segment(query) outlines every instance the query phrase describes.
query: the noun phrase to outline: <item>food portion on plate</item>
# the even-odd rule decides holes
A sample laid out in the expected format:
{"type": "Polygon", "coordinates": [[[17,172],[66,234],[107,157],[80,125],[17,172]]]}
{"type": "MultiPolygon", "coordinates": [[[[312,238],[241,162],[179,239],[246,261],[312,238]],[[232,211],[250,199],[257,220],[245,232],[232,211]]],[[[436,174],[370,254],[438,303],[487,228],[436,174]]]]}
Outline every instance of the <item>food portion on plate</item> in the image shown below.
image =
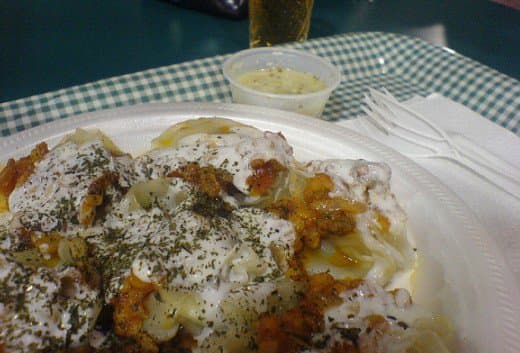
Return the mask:
{"type": "Polygon", "coordinates": [[[393,287],[394,278],[415,267],[415,254],[406,232],[407,217],[390,189],[391,170],[386,164],[357,160],[333,160],[297,161],[283,134],[261,130],[228,119],[202,118],[175,124],[152,141],[150,150],[136,157],[123,152],[101,131],[78,130],[50,149],[43,141],[26,157],[8,160],[0,175],[0,352],[350,352],[446,352],[452,332],[448,320],[415,304],[408,289],[393,287]]]}

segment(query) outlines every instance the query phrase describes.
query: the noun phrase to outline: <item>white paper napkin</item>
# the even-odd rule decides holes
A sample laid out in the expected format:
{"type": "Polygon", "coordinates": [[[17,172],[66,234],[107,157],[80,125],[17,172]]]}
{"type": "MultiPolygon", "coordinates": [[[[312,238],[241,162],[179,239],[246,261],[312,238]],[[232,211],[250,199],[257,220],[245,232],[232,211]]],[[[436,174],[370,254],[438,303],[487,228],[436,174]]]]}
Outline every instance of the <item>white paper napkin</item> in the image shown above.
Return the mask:
{"type": "MultiPolygon", "coordinates": [[[[437,159],[415,159],[413,160],[437,177],[461,198],[474,213],[482,224],[495,239],[506,260],[520,285],[520,201],[502,191],[473,174],[467,170],[450,161],[437,159]]],[[[511,132],[486,119],[462,105],[438,94],[434,94],[426,98],[416,97],[405,103],[425,117],[433,120],[438,126],[449,132],[461,134],[498,156],[515,167],[520,168],[520,138],[511,132]]],[[[413,151],[413,147],[394,137],[386,135],[369,124],[363,116],[357,119],[338,122],[336,123],[368,136],[393,148],[404,154],[413,151]]]]}

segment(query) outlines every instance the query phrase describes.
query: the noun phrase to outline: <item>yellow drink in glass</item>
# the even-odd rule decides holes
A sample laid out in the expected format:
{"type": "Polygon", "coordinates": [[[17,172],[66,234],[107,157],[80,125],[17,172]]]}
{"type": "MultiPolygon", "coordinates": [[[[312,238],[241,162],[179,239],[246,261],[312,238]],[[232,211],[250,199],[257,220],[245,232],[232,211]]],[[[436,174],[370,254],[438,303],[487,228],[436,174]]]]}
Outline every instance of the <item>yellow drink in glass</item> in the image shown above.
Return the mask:
{"type": "Polygon", "coordinates": [[[306,39],[309,31],[311,17],[313,4],[313,0],[249,0],[250,36],[250,47],[256,47],[269,46],[282,43],[294,41],[302,41],[306,39]]]}

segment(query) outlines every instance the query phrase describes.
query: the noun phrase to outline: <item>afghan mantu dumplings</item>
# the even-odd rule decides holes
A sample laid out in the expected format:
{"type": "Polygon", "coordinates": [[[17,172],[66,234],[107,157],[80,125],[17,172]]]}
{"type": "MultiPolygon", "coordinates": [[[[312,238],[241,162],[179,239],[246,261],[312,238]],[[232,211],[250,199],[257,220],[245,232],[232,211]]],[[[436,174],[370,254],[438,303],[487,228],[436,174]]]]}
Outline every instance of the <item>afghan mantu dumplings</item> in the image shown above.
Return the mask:
{"type": "Polygon", "coordinates": [[[103,132],[79,130],[52,148],[41,142],[28,157],[7,161],[0,177],[0,352],[104,352],[109,351],[160,352],[445,352],[450,333],[448,321],[416,306],[406,289],[385,290],[398,273],[412,269],[416,260],[406,234],[406,216],[390,189],[391,170],[385,164],[356,160],[296,161],[291,146],[281,133],[264,131],[228,119],[204,118],[178,123],[153,140],[149,151],[136,157],[122,152],[103,132]]]}

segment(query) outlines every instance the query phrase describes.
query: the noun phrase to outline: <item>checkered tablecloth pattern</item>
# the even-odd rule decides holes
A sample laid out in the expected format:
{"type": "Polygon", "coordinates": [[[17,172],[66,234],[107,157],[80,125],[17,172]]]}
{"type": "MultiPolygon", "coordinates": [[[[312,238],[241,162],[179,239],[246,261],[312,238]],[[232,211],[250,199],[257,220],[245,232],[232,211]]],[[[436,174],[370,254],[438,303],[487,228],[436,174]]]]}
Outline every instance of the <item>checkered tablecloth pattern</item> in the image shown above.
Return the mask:
{"type": "MultiPolygon", "coordinates": [[[[368,88],[386,88],[400,99],[437,92],[465,105],[489,119],[518,134],[520,130],[520,82],[454,52],[433,46],[419,39],[394,34],[373,32],[346,34],[306,41],[288,46],[308,50],[326,58],[339,67],[343,74],[342,84],[334,92],[324,111],[323,118],[329,120],[349,119],[359,114],[361,98],[368,88]]],[[[221,72],[221,65],[226,56],[217,56],[106,79],[99,81],[0,104],[0,132],[3,137],[47,122],[86,112],[135,104],[154,102],[207,101],[220,102],[231,102],[229,87],[221,72]]]]}

